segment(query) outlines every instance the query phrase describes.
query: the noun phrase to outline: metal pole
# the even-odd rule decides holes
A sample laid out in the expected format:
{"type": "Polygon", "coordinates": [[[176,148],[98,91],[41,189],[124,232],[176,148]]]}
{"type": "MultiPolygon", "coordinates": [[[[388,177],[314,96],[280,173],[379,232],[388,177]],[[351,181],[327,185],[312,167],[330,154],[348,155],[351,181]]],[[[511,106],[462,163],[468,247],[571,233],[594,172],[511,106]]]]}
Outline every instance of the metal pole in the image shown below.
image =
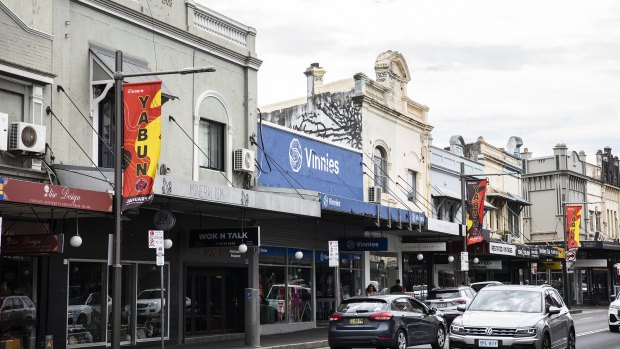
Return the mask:
{"type": "Polygon", "coordinates": [[[121,306],[121,287],[122,277],[121,254],[121,234],[122,230],[121,217],[122,183],[122,157],[123,116],[122,89],[123,78],[122,73],[123,66],[122,57],[122,51],[116,50],[115,65],[116,72],[114,76],[115,84],[115,137],[114,150],[115,154],[114,173],[115,186],[114,195],[114,208],[115,228],[114,241],[112,287],[113,285],[112,322],[111,345],[112,349],[120,349],[121,306]]]}
{"type": "Polygon", "coordinates": [[[160,333],[161,337],[161,348],[163,349],[164,347],[164,332],[165,334],[164,327],[164,320],[165,316],[164,315],[164,311],[166,304],[165,305],[164,288],[164,265],[160,265],[160,284],[161,298],[160,302],[161,306],[161,315],[160,313],[161,319],[160,333]]]}
{"type": "MultiPolygon", "coordinates": [[[[463,230],[462,228],[463,244],[463,251],[467,253],[467,224],[466,197],[465,174],[465,166],[464,162],[461,162],[460,171],[461,196],[462,218],[462,222],[463,230]]],[[[463,281],[465,285],[469,285],[468,278],[468,271],[463,271],[463,281]]]]}
{"type": "MultiPolygon", "coordinates": [[[[571,301],[569,297],[568,284],[568,278],[566,257],[562,262],[562,267],[563,289],[563,295],[567,308],[571,309],[570,308],[571,301]]],[[[566,218],[565,203],[563,202],[561,203],[562,211],[562,225],[564,241],[565,251],[565,257],[567,252],[568,244],[567,245],[568,238],[568,232],[566,228],[566,218]]]]}

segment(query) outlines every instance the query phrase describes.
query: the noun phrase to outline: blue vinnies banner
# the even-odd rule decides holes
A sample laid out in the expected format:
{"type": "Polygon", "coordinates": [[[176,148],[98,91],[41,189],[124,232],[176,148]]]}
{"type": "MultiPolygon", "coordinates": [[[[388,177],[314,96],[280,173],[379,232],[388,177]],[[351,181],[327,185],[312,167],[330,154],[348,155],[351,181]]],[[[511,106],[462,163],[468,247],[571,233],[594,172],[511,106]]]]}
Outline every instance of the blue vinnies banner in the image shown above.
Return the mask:
{"type": "Polygon", "coordinates": [[[259,134],[258,142],[257,159],[260,165],[258,180],[258,185],[272,187],[306,189],[357,200],[363,200],[363,185],[362,156],[360,152],[336,146],[293,132],[281,129],[275,125],[270,125],[263,122],[258,128],[259,134]]]}

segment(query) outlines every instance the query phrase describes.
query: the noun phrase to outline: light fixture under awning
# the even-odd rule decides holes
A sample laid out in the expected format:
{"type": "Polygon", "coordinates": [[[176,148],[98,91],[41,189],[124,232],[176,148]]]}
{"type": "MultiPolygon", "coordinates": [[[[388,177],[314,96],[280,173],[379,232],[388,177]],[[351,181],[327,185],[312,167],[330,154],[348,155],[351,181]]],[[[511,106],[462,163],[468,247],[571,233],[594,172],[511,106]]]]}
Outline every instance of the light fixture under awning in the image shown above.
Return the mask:
{"type": "MultiPolygon", "coordinates": [[[[94,45],[90,45],[90,50],[95,57],[105,66],[101,68],[104,68],[110,79],[113,79],[113,75],[115,71],[115,52],[94,45]]],[[[140,60],[123,55],[123,73],[128,74],[151,72],[151,71],[148,67],[148,63],[140,60]]],[[[148,75],[150,76],[128,77],[124,78],[126,82],[140,82],[157,81],[162,80],[156,75],[148,75]]],[[[178,99],[178,97],[172,93],[168,87],[162,82],[162,97],[172,100],[174,99],[178,99]]]]}

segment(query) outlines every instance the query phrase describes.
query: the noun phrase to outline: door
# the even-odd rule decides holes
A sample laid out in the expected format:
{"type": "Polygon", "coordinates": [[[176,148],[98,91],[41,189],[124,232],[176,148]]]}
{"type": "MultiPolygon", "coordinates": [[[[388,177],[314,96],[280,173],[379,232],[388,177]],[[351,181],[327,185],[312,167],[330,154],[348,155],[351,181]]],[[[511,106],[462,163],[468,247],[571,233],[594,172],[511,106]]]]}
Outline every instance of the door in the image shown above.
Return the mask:
{"type": "MultiPolygon", "coordinates": [[[[551,347],[558,347],[565,338],[564,334],[566,330],[564,324],[562,320],[563,316],[562,314],[549,314],[549,327],[551,342],[551,347]]],[[[549,307],[553,306],[554,307],[558,306],[552,297],[551,293],[548,289],[545,293],[545,312],[548,314],[549,307]]]]}
{"type": "Polygon", "coordinates": [[[408,298],[403,297],[395,299],[392,303],[392,307],[394,316],[400,318],[401,322],[406,329],[407,333],[407,340],[409,345],[414,345],[422,342],[424,340],[420,336],[419,330],[419,326],[421,314],[415,313],[411,303],[408,298]]]}
{"type": "Polygon", "coordinates": [[[188,267],[186,277],[185,304],[185,327],[186,337],[228,333],[243,332],[243,320],[244,310],[243,293],[247,283],[247,270],[243,268],[208,268],[188,267]]]}

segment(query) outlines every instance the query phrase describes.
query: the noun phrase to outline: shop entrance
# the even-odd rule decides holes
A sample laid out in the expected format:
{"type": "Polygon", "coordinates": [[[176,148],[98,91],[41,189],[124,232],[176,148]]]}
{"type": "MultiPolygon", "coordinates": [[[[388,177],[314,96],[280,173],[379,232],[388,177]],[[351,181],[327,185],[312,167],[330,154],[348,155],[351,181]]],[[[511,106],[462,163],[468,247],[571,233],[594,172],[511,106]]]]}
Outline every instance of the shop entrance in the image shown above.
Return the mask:
{"type": "Polygon", "coordinates": [[[185,298],[185,336],[188,337],[243,332],[244,305],[243,296],[244,290],[247,286],[247,270],[243,268],[215,268],[187,267],[185,298]]]}

